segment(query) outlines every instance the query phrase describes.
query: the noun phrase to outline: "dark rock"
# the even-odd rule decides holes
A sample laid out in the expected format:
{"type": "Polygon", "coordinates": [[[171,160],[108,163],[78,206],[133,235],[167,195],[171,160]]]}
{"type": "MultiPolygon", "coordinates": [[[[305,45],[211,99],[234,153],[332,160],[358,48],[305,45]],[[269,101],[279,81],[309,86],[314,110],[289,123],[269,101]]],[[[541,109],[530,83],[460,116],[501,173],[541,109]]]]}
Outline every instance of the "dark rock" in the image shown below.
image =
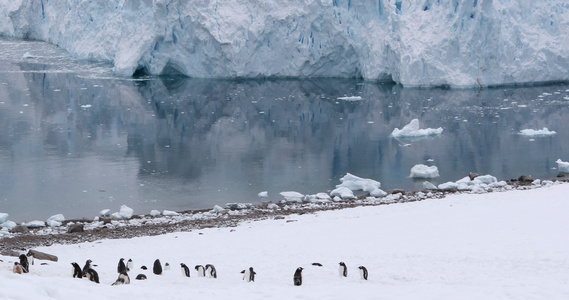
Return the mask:
{"type": "Polygon", "coordinates": [[[560,173],[556,176],[559,178],[561,178],[565,177],[565,174],[560,173]]]}
{"type": "Polygon", "coordinates": [[[105,224],[110,224],[112,220],[112,218],[110,217],[100,217],[99,220],[100,221],[104,222],[102,223],[105,224]]]}
{"type": "Polygon", "coordinates": [[[472,172],[470,172],[469,175],[470,180],[474,180],[473,179],[479,176],[479,174],[472,172]]]}
{"type": "Polygon", "coordinates": [[[405,190],[401,189],[394,189],[390,190],[386,193],[391,194],[399,194],[397,193],[404,195],[405,195],[405,190]]]}
{"type": "Polygon", "coordinates": [[[27,254],[25,255],[34,257],[35,259],[44,260],[48,260],[56,262],[58,261],[58,257],[54,255],[49,254],[35,250],[29,250],[27,254]]]}
{"type": "Polygon", "coordinates": [[[84,232],[84,225],[82,224],[74,224],[69,226],[67,232],[69,233],[84,232]]]}
{"type": "Polygon", "coordinates": [[[12,229],[11,232],[16,233],[28,233],[29,231],[29,230],[26,226],[20,225],[18,225],[12,229]]]}
{"type": "Polygon", "coordinates": [[[16,251],[12,250],[7,250],[0,252],[0,255],[7,256],[19,257],[20,253],[16,251]]]}
{"type": "Polygon", "coordinates": [[[518,181],[523,182],[532,182],[534,181],[532,177],[530,176],[532,175],[523,175],[518,178],[518,181]]]}

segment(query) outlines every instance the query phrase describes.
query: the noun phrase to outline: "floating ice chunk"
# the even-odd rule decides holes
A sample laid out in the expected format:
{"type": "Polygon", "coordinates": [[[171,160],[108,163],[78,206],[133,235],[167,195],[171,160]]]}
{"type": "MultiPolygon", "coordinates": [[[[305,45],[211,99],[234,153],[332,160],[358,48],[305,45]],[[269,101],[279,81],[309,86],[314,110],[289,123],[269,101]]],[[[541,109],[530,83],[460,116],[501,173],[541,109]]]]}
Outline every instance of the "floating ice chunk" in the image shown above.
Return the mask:
{"type": "Polygon", "coordinates": [[[9,216],[9,214],[5,213],[0,213],[0,224],[1,224],[7,221],[7,220],[9,216]]]}
{"type": "Polygon", "coordinates": [[[422,164],[418,164],[411,168],[410,177],[415,178],[434,178],[439,177],[439,172],[437,167],[435,166],[427,166],[422,164]]]}
{"type": "Polygon", "coordinates": [[[345,187],[353,191],[358,190],[362,190],[369,193],[370,192],[380,188],[381,187],[381,183],[377,181],[370,179],[366,179],[358,177],[349,173],[347,173],[344,177],[340,178],[341,184],[336,186],[338,188],[345,187]]]}
{"type": "Polygon", "coordinates": [[[0,224],[0,227],[5,228],[5,229],[10,230],[14,229],[17,225],[15,222],[8,220],[0,224]]]}
{"type": "Polygon", "coordinates": [[[344,97],[340,97],[336,98],[339,100],[350,101],[358,101],[362,100],[362,97],[360,96],[345,96],[344,97]]]}
{"type": "Polygon", "coordinates": [[[61,214],[56,214],[58,215],[54,215],[48,218],[46,222],[48,226],[53,227],[58,227],[62,225],[63,221],[65,221],[65,219],[63,215],[61,214]]]}
{"type": "Polygon", "coordinates": [[[110,209],[106,209],[102,210],[99,214],[100,214],[100,216],[106,217],[110,216],[110,209]]]}
{"type": "Polygon", "coordinates": [[[24,58],[34,58],[35,56],[30,53],[31,52],[27,52],[21,57],[24,58]]]}
{"type": "Polygon", "coordinates": [[[549,131],[548,128],[544,127],[543,129],[539,130],[529,129],[525,129],[521,130],[518,134],[520,135],[529,136],[549,136],[554,135],[557,133],[554,131],[549,131]]]}
{"type": "Polygon", "coordinates": [[[433,128],[419,129],[419,119],[413,119],[409,124],[405,126],[401,129],[395,128],[390,136],[397,138],[415,138],[432,136],[436,136],[442,134],[443,130],[441,127],[434,129],[433,128]]]}
{"type": "Polygon", "coordinates": [[[152,217],[156,217],[160,216],[160,212],[157,210],[151,210],[150,214],[152,217]]]}
{"type": "Polygon", "coordinates": [[[286,202],[302,202],[304,195],[300,193],[293,191],[284,191],[286,192],[281,192],[280,195],[284,197],[286,202]]]}
{"type": "Polygon", "coordinates": [[[437,188],[437,186],[436,186],[432,183],[428,181],[424,181],[423,184],[423,188],[425,189],[432,190],[436,190],[437,188]]]}
{"type": "Polygon", "coordinates": [[[165,216],[179,216],[180,214],[174,211],[167,210],[163,210],[163,213],[161,213],[165,216]]]}
{"type": "Polygon", "coordinates": [[[379,198],[387,196],[387,192],[383,191],[384,190],[377,188],[379,189],[374,190],[371,192],[370,193],[371,196],[379,198]]]}
{"type": "Polygon", "coordinates": [[[258,197],[265,198],[269,197],[268,196],[268,192],[267,191],[263,191],[263,192],[258,193],[258,197]]]}
{"type": "Polygon", "coordinates": [[[134,211],[133,209],[125,205],[122,205],[119,211],[112,214],[111,216],[119,220],[127,220],[131,218],[132,218],[134,211]]]}
{"type": "Polygon", "coordinates": [[[39,228],[44,227],[46,226],[45,222],[37,220],[32,221],[27,223],[22,224],[29,228],[39,228]]]}
{"type": "Polygon", "coordinates": [[[561,173],[569,173],[569,162],[565,162],[560,159],[559,158],[556,162],[558,166],[558,171],[561,173]]]}
{"type": "Polygon", "coordinates": [[[81,105],[81,108],[90,108],[93,106],[91,104],[87,104],[85,105],[81,105]]]}
{"type": "MultiPolygon", "coordinates": [[[[342,199],[352,199],[356,198],[354,195],[353,191],[349,188],[344,186],[339,186],[339,187],[330,192],[330,196],[335,197],[333,198],[339,197],[342,199]]],[[[337,201],[335,198],[334,201],[337,201]]]]}

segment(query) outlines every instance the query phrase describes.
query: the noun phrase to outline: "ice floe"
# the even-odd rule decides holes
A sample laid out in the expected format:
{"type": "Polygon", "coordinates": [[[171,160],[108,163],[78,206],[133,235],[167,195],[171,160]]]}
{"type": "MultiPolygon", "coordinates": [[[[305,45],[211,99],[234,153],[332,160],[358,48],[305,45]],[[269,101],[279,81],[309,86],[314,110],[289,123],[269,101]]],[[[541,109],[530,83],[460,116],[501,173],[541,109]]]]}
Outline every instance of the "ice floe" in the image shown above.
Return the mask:
{"type": "Polygon", "coordinates": [[[394,138],[421,138],[440,135],[443,131],[442,127],[437,128],[433,128],[419,129],[419,119],[413,119],[412,121],[401,129],[397,128],[394,129],[391,134],[394,138]]]}
{"type": "Polygon", "coordinates": [[[556,162],[558,166],[558,171],[561,173],[569,173],[569,162],[565,162],[560,159],[559,158],[556,162]]]}
{"type": "Polygon", "coordinates": [[[435,178],[440,176],[439,173],[438,168],[435,166],[429,166],[421,164],[418,164],[411,168],[410,175],[411,178],[435,178]]]}
{"type": "Polygon", "coordinates": [[[530,129],[526,129],[520,130],[519,134],[521,135],[528,136],[549,136],[554,135],[557,133],[554,131],[549,131],[548,128],[544,127],[543,129],[538,130],[530,129]]]}

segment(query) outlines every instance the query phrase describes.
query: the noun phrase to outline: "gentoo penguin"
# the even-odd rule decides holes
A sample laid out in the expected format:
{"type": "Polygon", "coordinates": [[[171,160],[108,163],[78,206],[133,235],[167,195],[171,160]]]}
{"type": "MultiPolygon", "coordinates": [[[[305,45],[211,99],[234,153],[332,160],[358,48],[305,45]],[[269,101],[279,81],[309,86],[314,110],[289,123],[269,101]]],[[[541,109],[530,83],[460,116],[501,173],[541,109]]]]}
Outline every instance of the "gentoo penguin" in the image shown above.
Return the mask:
{"type": "Polygon", "coordinates": [[[133,263],[132,259],[129,259],[127,262],[127,271],[133,270],[133,263]]]}
{"type": "Polygon", "coordinates": [[[82,270],[79,265],[75,262],[71,263],[71,264],[73,267],[73,278],[81,278],[83,277],[83,273],[82,270]]]}
{"type": "Polygon", "coordinates": [[[205,273],[209,276],[207,277],[213,278],[217,278],[217,275],[215,267],[211,264],[207,264],[205,268],[205,273]]]}
{"type": "Polygon", "coordinates": [[[339,265],[339,273],[341,277],[347,277],[347,268],[344,262],[340,262],[339,265]]]}
{"type": "Polygon", "coordinates": [[[112,284],[113,286],[116,285],[126,284],[130,284],[130,279],[126,271],[120,273],[116,281],[112,284]]]}
{"type": "Polygon", "coordinates": [[[19,257],[20,262],[19,262],[22,268],[23,273],[28,273],[29,271],[29,265],[27,256],[25,254],[21,254],[19,257]]]}
{"type": "Polygon", "coordinates": [[[187,277],[190,277],[190,271],[188,267],[183,263],[179,264],[181,265],[182,274],[187,277]]]}
{"type": "Polygon", "coordinates": [[[295,287],[296,286],[301,286],[302,284],[302,272],[303,268],[302,267],[298,267],[295,272],[293,278],[295,287]]]}
{"type": "Polygon", "coordinates": [[[90,260],[87,260],[82,270],[83,274],[83,276],[87,276],[87,270],[91,268],[91,263],[93,262],[89,259],[90,260]]]}
{"type": "Polygon", "coordinates": [[[147,279],[146,275],[142,274],[140,274],[134,279],[139,280],[145,280],[147,279]]]}
{"type": "Polygon", "coordinates": [[[205,268],[201,265],[196,265],[195,268],[196,272],[197,270],[198,276],[199,277],[205,277],[205,268]]]}
{"type": "Polygon", "coordinates": [[[361,279],[366,280],[368,280],[368,273],[367,269],[363,266],[359,266],[358,269],[359,267],[361,279]]]}
{"type": "Polygon", "coordinates": [[[164,266],[164,271],[166,271],[170,270],[170,266],[168,262],[166,262],[164,266]]]}
{"type": "Polygon", "coordinates": [[[17,262],[14,262],[13,271],[13,273],[20,274],[24,273],[23,272],[23,269],[21,264],[17,262]]]}
{"type": "Polygon", "coordinates": [[[154,263],[153,269],[153,273],[157,275],[161,275],[162,273],[162,267],[159,259],[156,259],[154,263]]]}
{"type": "Polygon", "coordinates": [[[249,268],[240,272],[243,274],[244,274],[243,279],[244,280],[247,282],[254,282],[254,277],[255,279],[256,272],[254,272],[253,267],[251,267],[249,268]]]}
{"type": "Polygon", "coordinates": [[[91,281],[96,282],[94,283],[99,283],[99,278],[98,274],[95,270],[90,267],[86,270],[86,274],[85,277],[86,277],[91,281]]]}
{"type": "Polygon", "coordinates": [[[144,266],[141,266],[142,271],[143,270],[147,270],[147,267],[143,265],[144,266]]]}
{"type": "Polygon", "coordinates": [[[127,270],[126,266],[124,262],[124,258],[121,258],[119,261],[117,268],[117,273],[122,274],[122,273],[126,273],[127,271],[127,270]]]}
{"type": "Polygon", "coordinates": [[[313,266],[321,267],[324,266],[320,263],[312,263],[313,266]]]}

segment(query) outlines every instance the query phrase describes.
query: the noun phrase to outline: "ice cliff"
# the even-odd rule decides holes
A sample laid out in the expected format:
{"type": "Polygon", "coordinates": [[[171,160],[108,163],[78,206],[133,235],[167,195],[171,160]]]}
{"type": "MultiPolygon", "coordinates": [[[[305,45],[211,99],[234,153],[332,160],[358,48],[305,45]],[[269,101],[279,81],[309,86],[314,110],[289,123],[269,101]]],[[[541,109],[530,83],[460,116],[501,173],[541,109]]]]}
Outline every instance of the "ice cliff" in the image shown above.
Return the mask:
{"type": "Polygon", "coordinates": [[[193,77],[362,77],[369,80],[392,80],[407,86],[449,86],[458,87],[569,80],[569,5],[566,1],[496,0],[377,0],[373,1],[339,0],[203,0],[197,1],[177,0],[0,0],[0,36],[43,40],[59,46],[77,58],[112,61],[117,75],[130,76],[138,70],[148,74],[182,74],[193,77]]]}

